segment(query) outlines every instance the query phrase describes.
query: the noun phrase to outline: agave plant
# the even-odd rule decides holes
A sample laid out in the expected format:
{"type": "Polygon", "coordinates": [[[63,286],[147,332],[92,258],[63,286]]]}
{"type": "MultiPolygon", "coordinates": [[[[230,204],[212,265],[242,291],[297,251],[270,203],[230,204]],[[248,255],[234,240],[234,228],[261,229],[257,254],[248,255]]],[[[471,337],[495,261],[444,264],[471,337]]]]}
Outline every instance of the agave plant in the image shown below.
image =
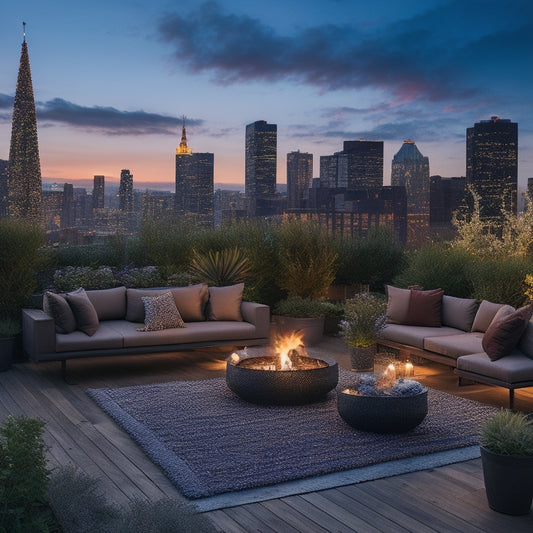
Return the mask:
{"type": "Polygon", "coordinates": [[[244,256],[239,248],[234,247],[218,251],[209,251],[205,253],[200,253],[193,250],[193,258],[190,267],[190,272],[198,281],[203,282],[211,286],[225,286],[232,285],[243,282],[250,274],[250,266],[248,258],[244,256]]]}

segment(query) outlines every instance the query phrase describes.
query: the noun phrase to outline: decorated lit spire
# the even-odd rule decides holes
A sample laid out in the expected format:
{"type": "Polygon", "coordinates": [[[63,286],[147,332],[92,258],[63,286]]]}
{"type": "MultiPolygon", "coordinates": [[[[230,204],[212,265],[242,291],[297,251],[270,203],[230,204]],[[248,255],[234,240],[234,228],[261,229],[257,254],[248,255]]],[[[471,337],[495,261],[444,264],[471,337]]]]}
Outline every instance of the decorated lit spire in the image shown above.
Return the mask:
{"type": "Polygon", "coordinates": [[[180,144],[176,150],[176,155],[190,155],[192,152],[190,148],[188,148],[187,143],[186,131],[185,122],[185,117],[183,117],[182,132],[182,134],[180,144]]]}
{"type": "Polygon", "coordinates": [[[25,27],[23,22],[23,40],[13,110],[11,140],[7,176],[7,185],[8,199],[7,212],[9,217],[40,225],[43,224],[42,186],[35,105],[25,27]]]}

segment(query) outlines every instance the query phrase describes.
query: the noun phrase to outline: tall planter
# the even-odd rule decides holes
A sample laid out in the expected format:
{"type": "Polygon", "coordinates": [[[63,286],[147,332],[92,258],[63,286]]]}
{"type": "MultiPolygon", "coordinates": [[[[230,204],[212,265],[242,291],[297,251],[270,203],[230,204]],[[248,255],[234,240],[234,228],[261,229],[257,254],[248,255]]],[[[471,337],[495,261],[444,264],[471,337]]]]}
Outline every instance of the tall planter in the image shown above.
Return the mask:
{"type": "Polygon", "coordinates": [[[350,356],[351,366],[352,370],[360,372],[372,372],[374,369],[374,365],[375,357],[378,345],[374,344],[366,347],[359,347],[353,346],[350,356]]]}
{"type": "Polygon", "coordinates": [[[492,452],[482,446],[480,448],[487,499],[491,509],[501,513],[512,515],[524,515],[530,513],[533,496],[533,457],[526,456],[501,455],[492,452]]]}
{"type": "Polygon", "coordinates": [[[303,318],[289,317],[277,315],[273,315],[273,320],[276,326],[277,333],[283,335],[293,333],[302,333],[302,344],[305,346],[312,346],[320,343],[323,337],[325,317],[313,318],[303,318]]]}

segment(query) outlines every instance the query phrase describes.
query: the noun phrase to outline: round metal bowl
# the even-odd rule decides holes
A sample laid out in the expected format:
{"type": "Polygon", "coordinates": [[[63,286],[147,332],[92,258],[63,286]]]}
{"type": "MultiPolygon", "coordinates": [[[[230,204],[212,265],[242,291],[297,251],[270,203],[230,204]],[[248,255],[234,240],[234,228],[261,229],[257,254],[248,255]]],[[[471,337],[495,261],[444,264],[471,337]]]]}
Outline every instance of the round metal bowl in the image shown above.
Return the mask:
{"type": "Polygon", "coordinates": [[[244,358],[236,364],[228,361],[226,368],[226,381],[229,388],[244,400],[257,404],[272,405],[292,405],[309,403],[321,400],[338,385],[338,366],[336,361],[325,361],[308,357],[304,358],[313,367],[300,369],[282,370],[274,370],[276,357],[267,356],[244,358]]]}

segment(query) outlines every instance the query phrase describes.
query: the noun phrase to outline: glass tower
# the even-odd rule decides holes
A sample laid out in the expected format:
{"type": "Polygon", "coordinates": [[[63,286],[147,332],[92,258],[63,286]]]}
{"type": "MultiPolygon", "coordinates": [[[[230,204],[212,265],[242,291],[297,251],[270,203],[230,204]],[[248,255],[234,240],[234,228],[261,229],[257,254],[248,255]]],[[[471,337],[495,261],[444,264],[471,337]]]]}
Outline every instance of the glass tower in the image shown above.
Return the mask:
{"type": "Polygon", "coordinates": [[[313,155],[309,153],[303,153],[296,151],[287,154],[287,181],[288,203],[288,208],[299,208],[304,207],[305,200],[307,200],[309,195],[309,189],[312,185],[313,171],[313,155]]]}

